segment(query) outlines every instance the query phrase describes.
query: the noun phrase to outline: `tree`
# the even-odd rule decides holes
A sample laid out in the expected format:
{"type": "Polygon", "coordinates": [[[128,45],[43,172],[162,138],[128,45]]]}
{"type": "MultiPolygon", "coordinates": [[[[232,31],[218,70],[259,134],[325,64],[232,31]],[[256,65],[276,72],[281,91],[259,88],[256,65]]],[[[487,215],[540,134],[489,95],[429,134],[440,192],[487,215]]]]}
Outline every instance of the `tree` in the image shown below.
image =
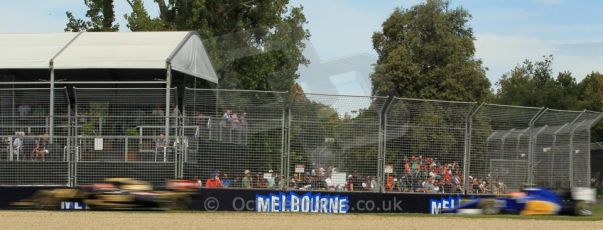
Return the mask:
{"type": "Polygon", "coordinates": [[[119,25],[114,23],[115,19],[115,15],[113,3],[113,0],[84,0],[84,4],[88,7],[88,11],[86,13],[86,17],[89,18],[89,22],[83,19],[76,19],[71,12],[67,11],[66,13],[68,20],[65,30],[67,32],[92,31],[118,31],[119,25]]]}
{"type": "MultiPolygon", "coordinates": [[[[578,88],[579,107],[595,111],[603,111],[603,74],[597,72],[593,72],[588,75],[579,83],[578,88]]],[[[593,142],[603,142],[603,122],[599,122],[592,130],[592,138],[591,138],[593,142]]]]}
{"type": "Polygon", "coordinates": [[[373,46],[379,56],[374,72],[371,76],[373,87],[373,94],[392,95],[415,98],[475,101],[486,100],[490,94],[489,88],[490,84],[485,75],[485,71],[480,60],[474,58],[475,48],[473,43],[475,39],[471,28],[466,25],[471,16],[467,11],[461,8],[450,9],[448,0],[428,0],[424,3],[414,6],[409,9],[396,9],[382,25],[382,31],[373,34],[373,46]]]}
{"type": "Polygon", "coordinates": [[[142,1],[143,0],[126,0],[131,7],[133,11],[129,14],[124,15],[124,17],[128,23],[127,27],[133,31],[157,31],[165,29],[165,25],[160,18],[151,18],[147,12],[142,1]]]}
{"type": "MultiPolygon", "coordinates": [[[[503,75],[501,79],[497,82],[498,89],[495,100],[495,103],[526,106],[543,107],[555,109],[580,110],[586,109],[595,111],[599,111],[603,110],[603,75],[597,72],[593,72],[586,77],[578,84],[570,72],[566,71],[558,73],[557,77],[553,79],[552,63],[553,65],[553,55],[548,56],[543,56],[543,60],[535,61],[526,60],[508,73],[503,75]]],[[[592,141],[603,141],[603,123],[601,123],[592,130],[592,141]]]]}
{"type": "Polygon", "coordinates": [[[553,55],[543,56],[543,60],[537,61],[526,60],[521,64],[517,66],[509,73],[503,75],[501,79],[497,82],[498,88],[495,100],[498,103],[503,104],[552,108],[557,109],[581,109],[578,105],[578,85],[569,71],[561,72],[554,79],[552,69],[553,55]]]}

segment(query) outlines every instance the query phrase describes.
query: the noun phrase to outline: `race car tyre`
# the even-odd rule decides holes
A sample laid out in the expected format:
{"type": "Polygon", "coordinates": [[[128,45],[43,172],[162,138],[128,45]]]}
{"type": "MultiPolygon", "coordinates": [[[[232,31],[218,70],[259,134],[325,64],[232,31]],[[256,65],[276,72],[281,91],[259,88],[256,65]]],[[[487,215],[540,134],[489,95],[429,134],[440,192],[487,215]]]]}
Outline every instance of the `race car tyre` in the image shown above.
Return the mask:
{"type": "Polygon", "coordinates": [[[574,214],[577,216],[588,216],[592,215],[593,211],[593,206],[592,202],[584,201],[578,201],[575,203],[574,210],[574,214]]]}
{"type": "Polygon", "coordinates": [[[478,207],[482,210],[483,214],[488,215],[495,215],[500,213],[501,212],[500,208],[496,206],[496,202],[495,200],[491,200],[485,199],[486,200],[481,200],[478,205],[478,207]]]}

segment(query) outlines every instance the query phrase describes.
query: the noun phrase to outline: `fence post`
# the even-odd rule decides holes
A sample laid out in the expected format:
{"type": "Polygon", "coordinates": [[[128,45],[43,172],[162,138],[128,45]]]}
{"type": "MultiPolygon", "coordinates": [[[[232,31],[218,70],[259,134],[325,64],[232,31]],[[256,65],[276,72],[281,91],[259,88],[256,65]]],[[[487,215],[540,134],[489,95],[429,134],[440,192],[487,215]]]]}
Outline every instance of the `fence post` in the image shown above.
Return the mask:
{"type": "Polygon", "coordinates": [[[543,130],[539,130],[535,135],[533,131],[534,131],[534,126],[536,121],[543,115],[544,115],[548,108],[541,107],[540,111],[535,114],[529,122],[528,125],[529,130],[530,128],[530,133],[528,151],[528,174],[527,183],[531,185],[532,184],[534,179],[533,170],[534,153],[536,136],[543,130]]]}
{"type": "Polygon", "coordinates": [[[49,118],[49,134],[50,138],[49,143],[51,144],[55,143],[53,142],[54,136],[54,124],[55,104],[55,76],[54,69],[52,61],[50,63],[50,93],[49,118]]]}
{"type": "Polygon", "coordinates": [[[378,141],[378,173],[377,173],[379,181],[379,192],[381,193],[385,192],[385,185],[386,181],[384,169],[385,169],[386,146],[387,132],[387,114],[395,97],[389,96],[386,100],[380,112],[379,117],[379,129],[378,134],[379,132],[378,141]]]}
{"type": "Polygon", "coordinates": [[[291,99],[289,104],[282,103],[284,104],[282,114],[282,126],[281,141],[282,145],[281,156],[281,167],[280,171],[281,179],[280,188],[285,191],[288,187],[289,179],[289,156],[290,134],[290,124],[291,108],[292,104],[297,96],[297,92],[291,97],[286,97],[291,99]]]}
{"type": "Polygon", "coordinates": [[[296,91],[291,98],[290,102],[283,110],[284,119],[283,124],[286,131],[283,131],[285,141],[285,145],[283,147],[284,150],[282,154],[282,158],[283,164],[281,168],[281,172],[282,178],[280,179],[286,182],[281,185],[283,190],[287,189],[289,185],[290,173],[289,166],[290,168],[290,156],[291,134],[291,130],[292,111],[292,107],[299,94],[296,91]]]}
{"type": "Polygon", "coordinates": [[[569,176],[570,182],[569,186],[570,188],[574,186],[573,181],[573,175],[574,177],[573,168],[573,161],[574,161],[573,157],[574,147],[573,143],[574,135],[575,130],[584,122],[584,120],[582,121],[577,125],[573,127],[572,127],[579,118],[583,116],[586,111],[587,110],[584,110],[569,123],[570,127],[571,127],[568,147],[569,153],[568,157],[569,157],[568,161],[569,163],[568,167],[569,171],[569,176]]]}
{"type": "Polygon", "coordinates": [[[472,108],[471,112],[467,115],[465,119],[464,142],[464,148],[463,171],[463,184],[464,190],[463,192],[466,196],[469,186],[469,176],[470,164],[471,144],[473,118],[485,103],[481,103],[480,105],[476,107],[477,102],[472,108]]]}
{"type": "Polygon", "coordinates": [[[170,115],[171,85],[172,76],[171,73],[171,66],[169,63],[166,68],[166,80],[165,105],[165,121],[164,126],[165,124],[164,130],[164,134],[166,139],[169,140],[170,136],[170,115]]]}

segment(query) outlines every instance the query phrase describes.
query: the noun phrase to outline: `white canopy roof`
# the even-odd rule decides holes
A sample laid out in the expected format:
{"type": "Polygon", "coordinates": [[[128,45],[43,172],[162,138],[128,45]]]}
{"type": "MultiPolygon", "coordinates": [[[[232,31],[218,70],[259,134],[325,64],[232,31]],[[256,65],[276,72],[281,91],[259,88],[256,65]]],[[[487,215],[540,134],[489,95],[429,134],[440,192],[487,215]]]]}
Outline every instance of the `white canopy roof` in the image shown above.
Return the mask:
{"type": "Polygon", "coordinates": [[[46,68],[63,69],[166,69],[169,63],[172,69],[183,73],[205,79],[211,82],[217,83],[218,79],[201,40],[197,33],[193,32],[126,32],[122,33],[110,32],[84,32],[80,33],[53,33],[31,34],[0,34],[0,69],[42,69],[46,68]]]}

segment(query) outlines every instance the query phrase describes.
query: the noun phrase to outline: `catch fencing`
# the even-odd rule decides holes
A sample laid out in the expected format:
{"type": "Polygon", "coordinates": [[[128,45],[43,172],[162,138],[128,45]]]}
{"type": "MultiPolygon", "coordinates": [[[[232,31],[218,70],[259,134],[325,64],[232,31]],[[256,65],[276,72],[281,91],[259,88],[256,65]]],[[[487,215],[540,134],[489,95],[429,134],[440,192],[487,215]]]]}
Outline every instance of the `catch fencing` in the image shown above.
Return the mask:
{"type": "Polygon", "coordinates": [[[4,144],[0,151],[0,185],[51,185],[74,186],[96,182],[107,177],[133,177],[149,181],[159,187],[171,178],[193,178],[201,180],[208,187],[258,188],[279,190],[346,191],[493,194],[515,191],[526,185],[546,186],[553,189],[590,186],[590,129],[602,119],[602,113],[590,111],[571,111],[470,102],[461,102],[374,96],[372,97],[244,90],[139,88],[73,88],[57,88],[51,101],[49,89],[0,89],[0,134],[4,144]],[[52,103],[54,114],[49,111],[52,103]]]}

